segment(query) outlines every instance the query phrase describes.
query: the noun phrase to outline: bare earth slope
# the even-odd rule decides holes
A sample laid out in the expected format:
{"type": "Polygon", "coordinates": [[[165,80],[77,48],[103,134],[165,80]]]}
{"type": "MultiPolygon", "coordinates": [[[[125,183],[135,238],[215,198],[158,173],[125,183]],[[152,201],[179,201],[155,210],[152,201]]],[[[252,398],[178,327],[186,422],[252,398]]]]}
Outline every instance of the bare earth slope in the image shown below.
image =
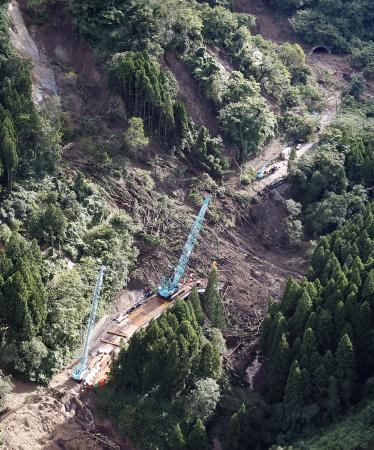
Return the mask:
{"type": "MultiPolygon", "coordinates": [[[[283,192],[284,186],[277,191],[264,190],[268,181],[257,184],[255,190],[236,190],[239,174],[234,174],[233,187],[219,188],[214,199],[216,217],[210,216],[189,266],[204,276],[212,261],[217,260],[224,287],[224,296],[230,327],[229,343],[234,347],[241,341],[244,345],[238,353],[237,370],[244,370],[253,360],[248,343],[256,336],[261,318],[266,310],[267,300],[270,295],[279,299],[288,276],[302,276],[305,269],[305,250],[290,252],[282,248],[283,192]]],[[[112,129],[105,113],[110,109],[107,89],[88,47],[75,37],[67,17],[59,11],[62,20],[51,30],[25,25],[14,0],[12,16],[15,25],[14,42],[23,55],[32,58],[34,65],[34,87],[36,92],[43,91],[43,99],[59,94],[63,111],[71,118],[72,125],[77,124],[80,117],[99,117],[103,133],[122,133],[124,129],[112,129]],[[78,83],[72,85],[68,76],[73,70],[77,75],[78,83]],[[49,91],[45,86],[54,86],[49,91]]],[[[64,156],[68,174],[81,170],[102,187],[110,204],[132,213],[135,208],[144,212],[144,222],[149,216],[161,221],[163,242],[160,248],[150,248],[138,243],[141,252],[137,268],[133,273],[131,284],[139,286],[156,283],[160,273],[167,274],[177,261],[181,247],[187,235],[187,228],[197,210],[187,201],[187,193],[192,188],[191,181],[180,176],[181,162],[173,159],[169,154],[161,154],[158,159],[135,167],[149,170],[156,184],[156,191],[167,196],[172,214],[160,215],[155,196],[141,197],[126,184],[126,180],[103,175],[89,156],[82,154],[77,143],[72,141],[64,156]]],[[[15,391],[12,400],[13,406],[0,420],[0,425],[6,444],[6,449],[13,450],[116,448],[115,444],[105,447],[100,440],[106,437],[93,437],[101,428],[96,426],[91,427],[87,408],[76,400],[76,390],[63,373],[52,390],[38,390],[32,385],[29,393],[15,391]],[[81,412],[87,421],[82,425],[81,412]]],[[[187,109],[196,122],[207,126],[214,135],[217,130],[216,118],[197,90],[192,80],[178,64],[172,54],[167,54],[165,60],[177,77],[183,98],[187,100],[187,109]]],[[[335,96],[326,110],[326,124],[331,120],[336,110],[335,96]]],[[[279,151],[278,147],[266,149],[265,159],[279,151]]],[[[121,448],[133,448],[127,444],[121,443],[121,448]]],[[[223,68],[228,63],[222,59],[223,68]]],[[[260,158],[255,164],[263,164],[260,158]]]]}

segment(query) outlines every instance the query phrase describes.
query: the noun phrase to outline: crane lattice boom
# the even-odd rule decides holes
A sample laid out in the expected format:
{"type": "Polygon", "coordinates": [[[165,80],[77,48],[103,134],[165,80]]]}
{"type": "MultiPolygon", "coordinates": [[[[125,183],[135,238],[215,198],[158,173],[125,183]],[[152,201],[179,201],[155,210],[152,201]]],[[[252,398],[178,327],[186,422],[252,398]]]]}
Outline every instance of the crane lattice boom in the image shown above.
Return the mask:
{"type": "Polygon", "coordinates": [[[165,298],[169,298],[177,289],[179,283],[184,274],[191,254],[193,250],[202,227],[204,219],[205,214],[209,204],[210,197],[205,197],[199,213],[194,222],[180,258],[177,266],[172,277],[168,279],[164,277],[161,280],[161,284],[158,289],[159,295],[165,298]]]}
{"type": "Polygon", "coordinates": [[[105,267],[101,266],[97,279],[94,293],[91,308],[91,310],[88,322],[87,331],[84,349],[78,363],[74,367],[72,373],[72,378],[79,381],[82,380],[87,370],[88,357],[92,336],[93,331],[96,318],[97,310],[104,278],[105,267]]]}

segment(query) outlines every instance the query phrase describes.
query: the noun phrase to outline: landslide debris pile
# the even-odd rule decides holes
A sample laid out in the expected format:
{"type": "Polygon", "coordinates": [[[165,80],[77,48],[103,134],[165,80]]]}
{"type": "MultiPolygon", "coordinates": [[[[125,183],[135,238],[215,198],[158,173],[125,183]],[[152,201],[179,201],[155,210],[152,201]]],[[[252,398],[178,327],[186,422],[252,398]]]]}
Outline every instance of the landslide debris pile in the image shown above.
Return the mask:
{"type": "Polygon", "coordinates": [[[72,450],[104,450],[109,449],[118,450],[122,448],[97,429],[94,417],[89,407],[79,397],[76,388],[71,389],[65,388],[60,391],[47,388],[39,388],[30,394],[19,394],[10,405],[9,409],[2,418],[1,425],[4,449],[9,450],[28,449],[37,450],[42,449],[55,450],[59,449],[72,450]]]}

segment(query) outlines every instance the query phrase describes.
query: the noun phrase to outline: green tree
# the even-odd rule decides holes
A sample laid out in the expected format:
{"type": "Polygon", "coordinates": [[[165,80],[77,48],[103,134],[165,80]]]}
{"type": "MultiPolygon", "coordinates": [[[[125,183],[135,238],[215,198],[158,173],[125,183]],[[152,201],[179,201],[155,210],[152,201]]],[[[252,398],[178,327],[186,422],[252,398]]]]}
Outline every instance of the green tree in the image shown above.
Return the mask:
{"type": "Polygon", "coordinates": [[[186,417],[189,423],[195,423],[197,419],[201,419],[204,422],[210,418],[213,415],[220,397],[220,388],[216,380],[209,378],[197,380],[195,389],[191,392],[186,401],[185,410],[186,408],[186,417]]]}
{"type": "Polygon", "coordinates": [[[344,398],[346,403],[349,403],[352,392],[353,384],[356,378],[356,367],[355,356],[352,343],[348,335],[346,333],[341,339],[339,343],[335,358],[336,362],[336,377],[340,384],[341,390],[342,388],[344,398]]]}
{"type": "Polygon", "coordinates": [[[316,327],[316,335],[318,343],[319,348],[323,353],[331,348],[331,344],[333,341],[333,329],[332,316],[330,312],[326,309],[322,309],[318,315],[316,327]]]}
{"type": "Polygon", "coordinates": [[[243,435],[245,430],[245,422],[247,414],[246,408],[243,403],[238,411],[238,412],[233,415],[229,420],[225,433],[224,440],[227,448],[231,450],[240,450],[245,447],[246,444],[243,439],[243,435]]]}
{"type": "Polygon", "coordinates": [[[170,450],[184,450],[185,448],[185,439],[180,426],[179,423],[171,430],[170,434],[169,432],[168,442],[170,450]]]}
{"type": "Polygon", "coordinates": [[[265,100],[261,97],[249,97],[244,100],[233,103],[229,103],[220,110],[219,120],[223,130],[231,140],[238,147],[238,160],[242,162],[258,154],[265,143],[269,141],[274,135],[276,120],[269,108],[265,100]]]}
{"type": "Polygon", "coordinates": [[[129,125],[128,129],[125,134],[125,143],[127,147],[133,152],[138,152],[146,147],[149,143],[149,139],[145,136],[143,119],[139,117],[131,117],[129,120],[129,125]]]}
{"type": "Polygon", "coordinates": [[[200,358],[200,370],[202,378],[211,378],[215,379],[219,376],[221,368],[221,360],[219,351],[213,344],[208,341],[203,346],[201,350],[200,358]]]}
{"type": "Polygon", "coordinates": [[[300,421],[303,405],[304,407],[305,383],[305,379],[302,372],[300,368],[297,360],[294,360],[290,369],[285,390],[285,396],[284,401],[286,416],[288,422],[292,429],[297,429],[300,421]]]}
{"type": "Polygon", "coordinates": [[[208,282],[204,297],[204,302],[203,304],[209,318],[213,326],[221,329],[225,329],[226,325],[225,319],[222,299],[218,291],[218,270],[214,265],[208,277],[208,282]]]}
{"type": "Polygon", "coordinates": [[[189,450],[209,450],[210,448],[209,442],[206,430],[202,421],[198,419],[195,424],[190,434],[189,439],[189,450]]]}
{"type": "Polygon", "coordinates": [[[374,269],[371,269],[365,281],[363,288],[362,294],[362,298],[370,302],[373,307],[374,305],[374,269]]]}
{"type": "Polygon", "coordinates": [[[271,359],[267,362],[266,366],[268,370],[268,375],[267,373],[269,395],[272,401],[281,401],[284,393],[284,387],[286,383],[290,365],[290,359],[291,355],[288,342],[284,333],[282,333],[280,337],[274,339],[274,342],[271,355],[271,359]]]}
{"type": "Polygon", "coordinates": [[[349,94],[353,96],[358,99],[360,98],[364,91],[366,84],[365,80],[362,74],[358,73],[353,73],[351,76],[351,83],[349,89],[349,94]]]}
{"type": "Polygon", "coordinates": [[[199,324],[202,324],[204,319],[203,312],[199,295],[196,285],[194,285],[192,289],[188,298],[193,307],[196,318],[199,324]]]}
{"type": "Polygon", "coordinates": [[[59,206],[53,204],[49,204],[46,208],[43,219],[43,227],[51,238],[51,245],[54,249],[54,239],[57,239],[59,243],[64,238],[67,225],[67,220],[59,206]]]}
{"type": "Polygon", "coordinates": [[[311,328],[307,328],[304,334],[303,339],[301,346],[301,357],[300,362],[301,366],[311,372],[314,372],[320,364],[320,360],[318,352],[317,343],[314,334],[313,330],[311,328]]]}
{"type": "Polygon", "coordinates": [[[29,316],[28,304],[29,292],[21,274],[17,272],[10,277],[9,277],[4,287],[4,294],[7,299],[9,307],[8,318],[9,323],[14,327],[15,331],[20,331],[24,327],[24,323],[28,314],[29,316]]]}
{"type": "Polygon", "coordinates": [[[13,126],[10,119],[6,118],[2,124],[1,131],[2,146],[1,150],[1,154],[4,165],[6,169],[8,182],[8,186],[11,187],[11,178],[13,172],[17,166],[18,162],[18,157],[16,145],[16,138],[13,126]]]}
{"type": "Polygon", "coordinates": [[[294,314],[290,320],[290,325],[293,337],[299,336],[303,334],[304,328],[310,313],[312,309],[312,302],[308,293],[305,289],[301,296],[301,297],[294,314]]]}

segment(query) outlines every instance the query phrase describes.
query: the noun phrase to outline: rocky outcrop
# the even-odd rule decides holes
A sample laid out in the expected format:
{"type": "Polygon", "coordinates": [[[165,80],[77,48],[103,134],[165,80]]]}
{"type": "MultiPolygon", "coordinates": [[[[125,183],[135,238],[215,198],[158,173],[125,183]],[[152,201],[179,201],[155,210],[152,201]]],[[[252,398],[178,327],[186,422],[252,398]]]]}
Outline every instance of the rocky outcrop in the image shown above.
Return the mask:
{"type": "Polygon", "coordinates": [[[55,102],[59,102],[58,91],[54,72],[48,63],[47,55],[36,45],[25,24],[19,4],[17,0],[13,0],[9,6],[9,15],[11,23],[10,33],[13,46],[23,58],[31,60],[33,67],[32,73],[33,87],[33,97],[34,101],[37,105],[41,106],[52,98],[55,102]]]}

